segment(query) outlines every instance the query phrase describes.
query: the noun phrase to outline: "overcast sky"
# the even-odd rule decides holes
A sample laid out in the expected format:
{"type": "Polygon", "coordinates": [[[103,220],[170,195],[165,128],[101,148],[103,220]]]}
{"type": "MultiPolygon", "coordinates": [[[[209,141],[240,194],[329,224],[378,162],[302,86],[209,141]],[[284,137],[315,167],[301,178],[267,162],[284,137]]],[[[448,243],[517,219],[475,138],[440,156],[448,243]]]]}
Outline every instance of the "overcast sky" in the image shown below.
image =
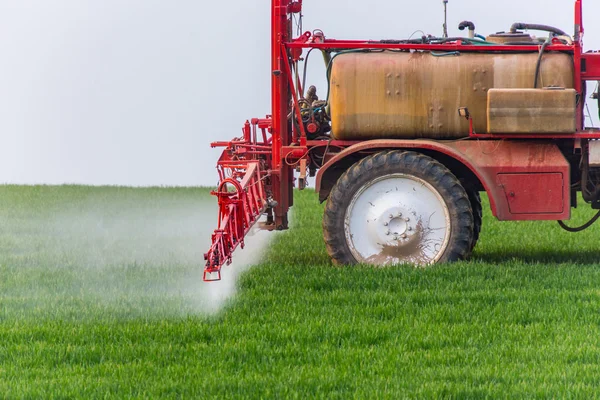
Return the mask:
{"type": "MultiPolygon", "coordinates": [[[[212,185],[216,183],[215,162],[219,151],[209,149],[209,141],[226,140],[238,135],[245,119],[263,116],[270,112],[269,36],[270,24],[270,1],[264,0],[203,1],[199,0],[0,0],[0,152],[0,182],[17,183],[143,185],[212,185]]],[[[304,30],[321,28],[329,38],[366,39],[406,38],[416,30],[441,35],[442,0],[399,1],[395,0],[305,0],[304,30]]],[[[573,0],[522,1],[449,0],[449,23],[451,34],[458,35],[457,24],[464,19],[472,20],[481,34],[505,30],[515,21],[554,25],[573,32],[573,0]]],[[[593,25],[600,8],[598,0],[586,0],[586,49],[600,49],[600,28],[593,25]]],[[[324,92],[324,67],[315,56],[308,79],[324,92]]]]}

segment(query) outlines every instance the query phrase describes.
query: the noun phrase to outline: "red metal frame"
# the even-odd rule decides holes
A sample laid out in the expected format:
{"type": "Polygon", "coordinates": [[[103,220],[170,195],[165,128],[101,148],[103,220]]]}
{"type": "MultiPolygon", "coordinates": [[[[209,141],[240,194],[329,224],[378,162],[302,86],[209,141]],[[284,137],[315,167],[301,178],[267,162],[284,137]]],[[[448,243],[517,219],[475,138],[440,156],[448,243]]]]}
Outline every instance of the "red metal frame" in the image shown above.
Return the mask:
{"type": "Polygon", "coordinates": [[[204,275],[204,281],[221,279],[220,270],[222,265],[231,263],[233,251],[239,246],[244,247],[244,239],[261,214],[265,211],[267,204],[259,161],[250,162],[222,161],[220,164],[222,168],[221,172],[222,180],[217,190],[212,193],[218,197],[219,207],[219,228],[212,236],[213,245],[205,257],[207,264],[204,275]]]}
{"type": "MultiPolygon", "coordinates": [[[[243,245],[243,237],[266,209],[270,211],[269,228],[282,230],[288,227],[288,210],[293,205],[294,167],[300,168],[300,187],[303,187],[307,166],[312,152],[318,149],[335,149],[337,154],[324,154],[325,165],[319,172],[317,187],[330,166],[347,155],[362,151],[373,151],[381,147],[380,141],[361,142],[328,140],[308,140],[302,123],[293,124],[288,115],[301,119],[299,99],[303,92],[298,77],[294,78],[293,73],[305,50],[316,49],[338,51],[354,49],[412,51],[505,52],[539,52],[539,46],[477,46],[460,40],[442,44],[400,44],[361,40],[341,40],[327,39],[321,30],[314,34],[307,32],[296,38],[292,36],[293,16],[302,14],[302,0],[272,0],[271,64],[272,80],[272,103],[271,116],[244,124],[243,137],[229,142],[212,143],[214,147],[226,147],[218,166],[221,179],[220,187],[214,194],[219,198],[219,228],[213,237],[213,244],[207,255],[207,276],[218,275],[223,264],[231,261],[231,254],[238,245],[243,245]],[[225,185],[236,189],[233,193],[224,190],[225,185]],[[262,138],[256,134],[262,130],[262,138]]],[[[441,152],[468,166],[481,181],[490,196],[494,213],[501,219],[561,219],[569,217],[569,206],[570,177],[563,158],[557,156],[555,142],[559,140],[571,142],[575,148],[584,139],[600,139],[600,130],[584,130],[584,101],[580,101],[577,110],[578,133],[553,135],[493,135],[476,133],[471,130],[469,139],[459,142],[403,140],[386,141],[387,148],[427,148],[441,152]],[[522,214],[516,217],[508,208],[509,204],[497,174],[507,173],[532,173],[557,171],[565,176],[565,192],[559,195],[566,206],[560,214],[522,214]],[[533,165],[527,160],[526,153],[536,147],[530,143],[534,140],[542,146],[547,145],[545,152],[553,154],[544,163],[533,165]],[[497,150],[491,161],[477,155],[482,146],[494,146],[495,141],[511,141],[497,150]]],[[[546,51],[567,53],[573,56],[575,71],[575,90],[584,96],[586,81],[600,80],[600,53],[583,53],[582,42],[584,32],[582,0],[575,0],[575,32],[573,45],[566,45],[556,41],[546,47],[546,51]]]]}
{"type": "MultiPolygon", "coordinates": [[[[501,221],[517,220],[565,220],[570,218],[570,184],[563,185],[562,190],[550,197],[563,205],[560,212],[539,212],[533,209],[534,212],[514,213],[510,211],[510,192],[506,193],[504,185],[499,181],[504,174],[522,174],[532,176],[544,176],[541,174],[556,173],[561,174],[564,181],[570,182],[570,166],[554,143],[536,140],[519,141],[501,140],[471,141],[466,140],[452,141],[420,140],[389,140],[384,139],[360,142],[347,148],[334,156],[318,171],[315,190],[320,191],[323,187],[323,181],[326,177],[327,172],[344,159],[359,152],[375,152],[387,149],[403,149],[442,155],[457,161],[468,169],[479,181],[489,196],[492,213],[501,221]]],[[[512,198],[517,200],[525,195],[517,190],[512,198]]]]}

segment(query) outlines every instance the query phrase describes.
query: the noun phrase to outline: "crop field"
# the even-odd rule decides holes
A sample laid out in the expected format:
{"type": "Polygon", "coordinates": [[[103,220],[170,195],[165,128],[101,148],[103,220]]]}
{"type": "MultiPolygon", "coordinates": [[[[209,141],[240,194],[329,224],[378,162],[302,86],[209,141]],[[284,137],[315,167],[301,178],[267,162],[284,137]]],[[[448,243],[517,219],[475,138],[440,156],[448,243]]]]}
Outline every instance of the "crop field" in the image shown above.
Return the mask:
{"type": "MultiPolygon", "coordinates": [[[[239,253],[222,284],[210,285],[201,282],[202,257],[216,220],[216,205],[206,189],[149,189],[1,186],[0,195],[0,398],[423,398],[589,398],[600,397],[600,225],[578,235],[563,232],[556,223],[499,223],[492,218],[487,205],[481,240],[470,262],[423,269],[331,266],[323,244],[320,224],[323,210],[312,191],[298,193],[291,231],[250,238],[249,249],[239,253]]],[[[575,211],[575,224],[594,215],[585,206],[575,211]]]]}

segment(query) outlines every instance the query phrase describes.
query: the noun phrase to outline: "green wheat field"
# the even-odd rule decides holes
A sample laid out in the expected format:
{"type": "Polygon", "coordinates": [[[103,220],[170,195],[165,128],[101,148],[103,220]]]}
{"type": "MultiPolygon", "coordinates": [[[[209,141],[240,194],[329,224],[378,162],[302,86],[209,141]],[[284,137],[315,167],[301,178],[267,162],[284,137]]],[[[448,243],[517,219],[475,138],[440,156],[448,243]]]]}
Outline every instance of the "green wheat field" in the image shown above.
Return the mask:
{"type": "MultiPolygon", "coordinates": [[[[291,231],[255,236],[219,285],[201,283],[202,258],[216,221],[216,206],[207,189],[150,189],[1,186],[0,195],[0,398],[279,398],[283,399],[334,398],[594,398],[600,396],[600,224],[581,234],[568,234],[555,223],[501,223],[494,220],[486,203],[482,236],[472,261],[424,269],[409,268],[332,267],[326,253],[320,228],[323,208],[312,191],[298,192],[291,231]]],[[[574,212],[576,224],[594,215],[585,205],[574,212]]]]}

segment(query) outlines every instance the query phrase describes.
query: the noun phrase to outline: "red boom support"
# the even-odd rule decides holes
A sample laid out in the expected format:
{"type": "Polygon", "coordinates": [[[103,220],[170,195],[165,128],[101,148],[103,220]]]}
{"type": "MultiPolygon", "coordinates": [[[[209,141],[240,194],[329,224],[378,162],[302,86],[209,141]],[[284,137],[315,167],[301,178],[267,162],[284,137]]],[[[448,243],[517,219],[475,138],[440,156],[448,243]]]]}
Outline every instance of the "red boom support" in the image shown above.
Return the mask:
{"type": "Polygon", "coordinates": [[[233,253],[238,246],[244,248],[244,239],[250,230],[267,208],[268,201],[265,182],[270,179],[270,173],[263,168],[264,161],[270,156],[270,149],[267,131],[270,126],[270,119],[260,120],[256,119],[245,124],[243,131],[243,138],[236,139],[228,143],[213,143],[212,147],[226,147],[218,164],[220,183],[217,190],[211,193],[218,198],[219,212],[219,227],[212,236],[212,245],[209,251],[205,254],[206,266],[204,274],[204,281],[213,281],[221,279],[221,269],[223,265],[231,263],[233,253]],[[257,136],[258,130],[262,130],[262,137],[260,142],[257,136]]]}

